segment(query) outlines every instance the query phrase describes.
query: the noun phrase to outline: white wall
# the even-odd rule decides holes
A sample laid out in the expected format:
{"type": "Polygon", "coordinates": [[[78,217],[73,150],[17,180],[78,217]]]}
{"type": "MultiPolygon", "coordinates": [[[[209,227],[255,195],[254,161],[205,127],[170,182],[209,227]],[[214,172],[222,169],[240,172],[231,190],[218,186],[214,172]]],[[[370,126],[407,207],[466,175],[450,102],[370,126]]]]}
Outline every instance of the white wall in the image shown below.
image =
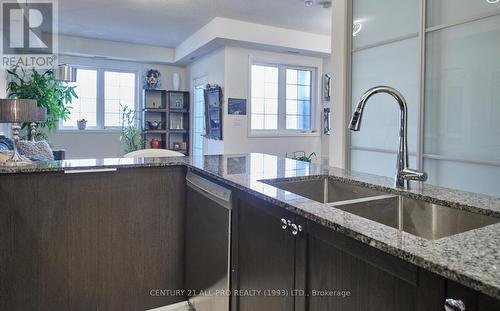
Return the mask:
{"type": "MultiPolygon", "coordinates": [[[[191,95],[191,103],[193,103],[193,90],[194,88],[193,81],[197,79],[205,78],[208,84],[217,84],[221,86],[224,93],[225,89],[225,54],[226,52],[224,48],[220,48],[192,63],[186,69],[190,87],[189,88],[191,95]]],[[[211,140],[204,138],[204,154],[220,154],[225,152],[224,147],[225,141],[211,140]]]]}
{"type": "Polygon", "coordinates": [[[348,141],[347,125],[350,111],[348,106],[350,94],[349,87],[350,81],[349,72],[351,51],[349,47],[349,42],[352,31],[352,23],[350,20],[350,9],[348,0],[338,0],[332,2],[332,53],[331,57],[332,83],[332,96],[331,100],[332,110],[332,131],[329,141],[329,165],[335,167],[344,168],[348,165],[347,160],[346,152],[348,141]]]}
{"type": "Polygon", "coordinates": [[[73,36],[59,35],[59,45],[58,49],[60,55],[70,56],[91,57],[105,57],[117,60],[137,62],[148,63],[156,63],[169,64],[174,63],[175,49],[170,48],[122,42],[86,38],[73,36]]]}
{"type": "Polygon", "coordinates": [[[322,107],[321,100],[321,81],[323,62],[321,58],[303,56],[290,54],[267,52],[263,51],[232,47],[226,47],[224,105],[224,127],[223,131],[224,139],[224,153],[260,152],[277,155],[291,154],[295,151],[304,151],[307,153],[316,152],[319,161],[321,158],[321,123],[320,119],[322,107]],[[299,65],[317,68],[318,73],[316,113],[316,123],[318,132],[315,136],[277,137],[249,137],[248,126],[249,115],[245,116],[227,115],[227,98],[245,98],[249,99],[249,78],[250,58],[254,58],[292,65],[299,65]]]}
{"type": "MultiPolygon", "coordinates": [[[[49,134],[49,140],[55,149],[66,149],[66,158],[93,158],[116,157],[123,155],[123,148],[120,143],[119,136],[119,131],[115,130],[86,130],[85,132],[68,130],[59,130],[49,134]]],[[[187,81],[186,76],[186,69],[181,67],[162,65],[108,60],[110,59],[61,56],[60,61],[66,63],[120,69],[127,69],[137,71],[138,75],[138,104],[141,105],[142,95],[142,75],[144,70],[151,68],[158,69],[162,75],[162,89],[172,89],[172,74],[177,71],[181,78],[181,90],[186,90],[187,81]]]]}

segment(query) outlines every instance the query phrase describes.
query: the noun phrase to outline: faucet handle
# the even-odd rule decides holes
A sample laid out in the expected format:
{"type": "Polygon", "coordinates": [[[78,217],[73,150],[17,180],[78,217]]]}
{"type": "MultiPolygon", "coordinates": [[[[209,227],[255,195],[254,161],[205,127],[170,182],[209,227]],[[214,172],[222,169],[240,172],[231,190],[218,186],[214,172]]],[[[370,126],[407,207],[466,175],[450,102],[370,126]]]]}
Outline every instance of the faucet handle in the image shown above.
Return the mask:
{"type": "Polygon", "coordinates": [[[425,172],[423,172],[415,170],[408,168],[404,168],[400,173],[403,178],[407,180],[422,181],[426,181],[428,177],[428,174],[425,172]]]}

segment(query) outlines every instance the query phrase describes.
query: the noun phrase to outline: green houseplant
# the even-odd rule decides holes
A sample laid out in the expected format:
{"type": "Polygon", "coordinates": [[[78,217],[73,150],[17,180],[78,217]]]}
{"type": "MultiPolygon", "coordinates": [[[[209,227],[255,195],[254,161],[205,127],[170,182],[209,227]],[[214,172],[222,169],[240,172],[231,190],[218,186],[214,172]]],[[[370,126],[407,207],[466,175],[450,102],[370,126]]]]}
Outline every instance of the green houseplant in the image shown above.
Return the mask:
{"type": "Polygon", "coordinates": [[[139,129],[136,127],[137,119],[137,115],[136,111],[127,106],[120,105],[121,115],[121,126],[120,139],[124,145],[125,154],[131,152],[141,149],[144,141],[141,136],[139,129]]]}
{"type": "MultiPolygon", "coordinates": [[[[9,80],[7,87],[8,98],[32,99],[36,100],[38,106],[47,108],[47,121],[39,124],[42,128],[46,128],[50,131],[54,130],[57,126],[59,120],[68,120],[70,113],[70,105],[73,99],[78,97],[75,91],[75,87],[69,86],[65,82],[59,81],[55,79],[53,70],[48,70],[44,72],[40,72],[36,70],[26,70],[22,68],[15,67],[7,71],[9,80]]],[[[28,122],[22,125],[23,129],[28,128],[28,122]]],[[[29,129],[26,136],[31,135],[29,129]]]]}

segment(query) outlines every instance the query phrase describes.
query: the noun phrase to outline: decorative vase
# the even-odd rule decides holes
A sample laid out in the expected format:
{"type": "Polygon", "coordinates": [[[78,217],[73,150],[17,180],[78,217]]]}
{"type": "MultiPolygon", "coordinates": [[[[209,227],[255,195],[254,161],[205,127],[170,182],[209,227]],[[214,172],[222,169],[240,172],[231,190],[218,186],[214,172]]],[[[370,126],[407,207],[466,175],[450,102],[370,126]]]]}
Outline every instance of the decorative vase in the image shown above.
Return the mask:
{"type": "Polygon", "coordinates": [[[154,138],[150,141],[150,145],[152,149],[158,149],[160,145],[160,141],[158,139],[154,138]]]}
{"type": "Polygon", "coordinates": [[[176,92],[177,91],[180,89],[180,76],[177,72],[172,74],[174,75],[172,76],[173,80],[173,88],[176,92]]]}

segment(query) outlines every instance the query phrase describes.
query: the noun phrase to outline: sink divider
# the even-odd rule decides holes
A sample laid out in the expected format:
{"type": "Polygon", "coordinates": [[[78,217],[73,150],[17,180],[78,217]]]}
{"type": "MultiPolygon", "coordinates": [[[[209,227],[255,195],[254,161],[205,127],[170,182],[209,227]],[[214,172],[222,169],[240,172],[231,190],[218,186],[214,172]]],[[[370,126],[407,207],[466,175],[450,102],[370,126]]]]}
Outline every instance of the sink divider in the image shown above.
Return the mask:
{"type": "Polygon", "coordinates": [[[387,194],[389,195],[385,195],[373,196],[361,198],[349,200],[339,201],[326,204],[331,207],[341,206],[346,205],[357,203],[358,203],[381,200],[391,198],[398,197],[398,195],[393,195],[387,194]]]}

